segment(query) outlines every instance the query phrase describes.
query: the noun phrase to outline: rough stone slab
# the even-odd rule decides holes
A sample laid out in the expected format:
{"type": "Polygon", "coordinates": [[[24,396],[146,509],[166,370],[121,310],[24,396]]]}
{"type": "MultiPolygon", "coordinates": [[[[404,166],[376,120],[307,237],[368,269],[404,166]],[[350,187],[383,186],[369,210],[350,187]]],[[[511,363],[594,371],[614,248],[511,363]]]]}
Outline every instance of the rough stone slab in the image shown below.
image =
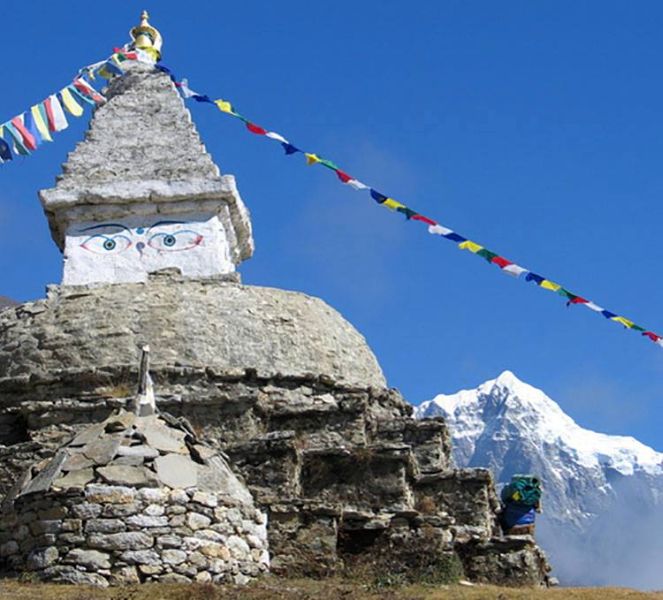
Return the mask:
{"type": "Polygon", "coordinates": [[[49,568],[42,572],[42,578],[53,582],[80,585],[85,585],[105,588],[109,585],[107,580],[102,576],[96,573],[90,573],[79,570],[73,567],[57,565],[49,568]]]}
{"type": "Polygon", "coordinates": [[[168,517],[162,516],[134,515],[127,519],[127,524],[137,527],[143,528],[166,527],[168,526],[168,517]]]}
{"type": "Polygon", "coordinates": [[[142,444],[138,445],[132,446],[125,446],[121,445],[118,449],[117,453],[119,456],[130,457],[136,457],[146,459],[153,459],[159,456],[159,451],[149,446],[142,444]]]}
{"type": "Polygon", "coordinates": [[[86,499],[91,503],[129,504],[134,502],[136,495],[136,489],[120,486],[116,486],[92,484],[86,488],[85,493],[86,499]]]}
{"type": "Polygon", "coordinates": [[[73,447],[84,446],[97,440],[101,436],[104,431],[104,427],[103,424],[96,424],[85,429],[75,436],[73,440],[68,445],[73,447]]]}
{"type": "Polygon", "coordinates": [[[67,456],[64,451],[59,451],[48,465],[33,479],[30,482],[23,491],[21,495],[24,495],[39,492],[47,491],[51,486],[53,482],[59,475],[67,456]]]}
{"type": "Polygon", "coordinates": [[[116,455],[120,446],[120,439],[107,438],[101,438],[86,445],[83,449],[83,454],[97,465],[107,465],[116,455]]]}
{"type": "Polygon", "coordinates": [[[81,453],[69,454],[63,465],[62,470],[65,471],[76,471],[87,468],[91,467],[96,463],[81,453]]]}
{"type": "Polygon", "coordinates": [[[253,504],[253,498],[245,485],[241,483],[229,467],[227,463],[218,455],[211,457],[208,461],[208,465],[203,465],[198,467],[198,485],[201,490],[210,491],[232,497],[245,504],[253,504]]]}
{"type": "Polygon", "coordinates": [[[152,548],[154,541],[152,536],[141,532],[124,532],[106,535],[98,534],[88,536],[88,543],[89,547],[102,550],[140,550],[152,548]]]}
{"type": "Polygon", "coordinates": [[[91,468],[87,468],[83,469],[70,471],[66,476],[58,478],[53,484],[53,486],[61,489],[80,488],[82,489],[85,485],[94,480],[94,470],[91,468]]]}
{"type": "Polygon", "coordinates": [[[163,561],[167,564],[173,565],[177,565],[182,563],[187,560],[187,553],[183,551],[175,549],[167,549],[162,551],[162,555],[163,561]]]}
{"type": "Polygon", "coordinates": [[[91,519],[86,522],[85,527],[85,533],[103,533],[108,534],[121,532],[125,530],[126,526],[123,520],[112,518],[102,518],[98,519],[91,519]]]}
{"type": "Polygon", "coordinates": [[[124,431],[132,427],[136,419],[135,413],[129,412],[120,412],[122,413],[110,417],[103,423],[104,427],[104,431],[108,433],[124,431]]]}
{"type": "Polygon", "coordinates": [[[109,554],[93,550],[87,550],[80,548],[74,548],[66,555],[65,562],[72,562],[79,565],[96,570],[101,569],[108,569],[111,567],[110,556],[109,554]]]}
{"type": "Polygon", "coordinates": [[[195,487],[198,480],[198,465],[189,458],[178,454],[169,454],[155,459],[155,466],[158,479],[165,485],[173,489],[195,487]]]}
{"type": "Polygon", "coordinates": [[[50,546],[50,547],[33,550],[28,556],[27,561],[27,568],[30,570],[41,570],[53,564],[59,558],[59,553],[56,547],[50,546]]]}
{"type": "Polygon", "coordinates": [[[184,435],[182,432],[165,427],[159,423],[152,425],[148,425],[141,430],[145,437],[148,445],[162,452],[170,452],[184,454],[188,454],[187,448],[183,441],[184,435]]]}
{"type": "Polygon", "coordinates": [[[98,467],[97,472],[107,483],[115,485],[140,487],[148,485],[151,480],[143,467],[119,465],[111,465],[103,467],[98,467]]]}
{"type": "Polygon", "coordinates": [[[121,560],[132,565],[136,564],[147,565],[158,565],[160,562],[159,554],[153,550],[132,550],[123,552],[120,556],[121,560]]]}

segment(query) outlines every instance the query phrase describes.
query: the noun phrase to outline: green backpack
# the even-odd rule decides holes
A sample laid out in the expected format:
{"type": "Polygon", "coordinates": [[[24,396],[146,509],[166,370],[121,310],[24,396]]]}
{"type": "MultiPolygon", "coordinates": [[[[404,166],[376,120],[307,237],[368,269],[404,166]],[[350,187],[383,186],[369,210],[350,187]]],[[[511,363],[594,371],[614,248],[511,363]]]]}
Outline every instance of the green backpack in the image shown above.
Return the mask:
{"type": "Polygon", "coordinates": [[[509,484],[505,485],[501,492],[501,498],[503,503],[513,503],[513,502],[530,506],[537,506],[540,502],[542,494],[541,482],[536,476],[530,475],[517,474],[512,476],[512,480],[509,484]]]}

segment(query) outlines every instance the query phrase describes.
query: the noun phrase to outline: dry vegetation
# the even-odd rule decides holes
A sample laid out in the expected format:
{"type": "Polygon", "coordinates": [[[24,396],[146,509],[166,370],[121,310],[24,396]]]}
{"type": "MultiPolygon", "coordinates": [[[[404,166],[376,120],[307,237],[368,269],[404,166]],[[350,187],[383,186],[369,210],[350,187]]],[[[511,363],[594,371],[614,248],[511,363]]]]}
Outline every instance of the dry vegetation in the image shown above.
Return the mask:
{"type": "Polygon", "coordinates": [[[205,585],[168,585],[158,584],[101,590],[79,587],[10,582],[0,582],[0,600],[264,600],[481,600],[485,599],[498,600],[635,600],[654,599],[663,600],[663,592],[647,593],[615,588],[558,588],[550,590],[520,589],[511,589],[488,586],[422,586],[418,585],[380,588],[346,580],[331,579],[323,580],[281,580],[269,578],[245,587],[205,585]]]}

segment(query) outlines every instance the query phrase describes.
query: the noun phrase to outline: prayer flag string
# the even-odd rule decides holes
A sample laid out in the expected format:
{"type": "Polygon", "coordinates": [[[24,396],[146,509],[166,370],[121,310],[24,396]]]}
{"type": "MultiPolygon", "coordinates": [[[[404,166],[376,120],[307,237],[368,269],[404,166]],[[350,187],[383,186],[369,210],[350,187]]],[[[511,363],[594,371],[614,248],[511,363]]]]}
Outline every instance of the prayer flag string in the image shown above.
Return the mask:
{"type": "Polygon", "coordinates": [[[27,156],[39,148],[43,142],[54,142],[51,133],[60,132],[68,127],[67,113],[76,117],[82,116],[85,105],[96,106],[105,103],[106,99],[84,77],[94,80],[97,75],[107,79],[123,75],[121,63],[127,60],[137,60],[155,63],[146,53],[140,50],[130,51],[124,48],[116,48],[109,58],[83,68],[68,86],[6,122],[0,125],[0,164],[11,161],[18,155],[27,156]]]}
{"type": "Polygon", "coordinates": [[[496,266],[503,272],[516,278],[523,277],[526,282],[532,282],[539,287],[557,294],[566,300],[567,306],[582,305],[605,318],[621,325],[625,328],[639,333],[663,348],[663,337],[648,329],[640,326],[631,320],[610,311],[569,290],[549,279],[533,272],[465,237],[370,186],[343,170],[333,162],[315,153],[306,151],[292,143],[281,134],[268,130],[242,115],[230,101],[223,99],[212,100],[209,96],[193,91],[185,78],[179,82],[167,67],[156,64],[155,68],[169,75],[171,79],[184,98],[215,105],[220,111],[243,122],[247,130],[253,134],[266,137],[279,143],[287,155],[303,154],[307,165],[320,165],[334,172],[340,181],[356,190],[367,192],[375,202],[395,212],[403,214],[406,219],[426,224],[429,233],[446,239],[456,244],[459,249],[468,251],[496,266]]]}
{"type": "Polygon", "coordinates": [[[498,267],[502,272],[517,278],[521,277],[541,288],[553,292],[566,300],[567,306],[581,305],[609,320],[640,334],[663,348],[663,337],[625,317],[619,315],[600,306],[580,295],[572,292],[555,282],[523,267],[471,240],[389,196],[364,183],[321,155],[303,150],[278,133],[267,129],[242,115],[230,101],[223,99],[214,100],[207,95],[193,91],[185,78],[179,82],[170,69],[157,63],[144,51],[124,47],[115,49],[110,58],[82,68],[71,84],[32,107],[27,111],[0,125],[0,163],[11,161],[15,155],[29,155],[45,141],[52,141],[51,133],[62,131],[68,124],[65,112],[77,117],[83,115],[83,106],[89,104],[94,106],[103,104],[106,100],[84,77],[94,81],[97,75],[107,80],[124,75],[121,63],[130,59],[154,65],[155,69],[167,74],[184,98],[216,106],[218,110],[243,122],[247,130],[253,134],[268,138],[280,144],[286,155],[303,154],[307,165],[320,165],[334,172],[341,183],[368,194],[376,203],[396,212],[403,214],[406,219],[424,224],[430,234],[441,237],[456,244],[459,249],[467,251],[498,267]]]}

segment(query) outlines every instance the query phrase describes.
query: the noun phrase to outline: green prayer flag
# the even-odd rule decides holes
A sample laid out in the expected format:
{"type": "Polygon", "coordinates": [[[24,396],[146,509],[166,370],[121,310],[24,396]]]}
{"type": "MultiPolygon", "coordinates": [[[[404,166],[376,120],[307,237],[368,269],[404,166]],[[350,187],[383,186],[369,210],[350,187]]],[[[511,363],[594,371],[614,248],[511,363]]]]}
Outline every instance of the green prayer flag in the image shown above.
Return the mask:
{"type": "Polygon", "coordinates": [[[493,259],[499,255],[490,251],[485,248],[481,248],[476,254],[482,257],[488,262],[492,262],[493,259]]]}

